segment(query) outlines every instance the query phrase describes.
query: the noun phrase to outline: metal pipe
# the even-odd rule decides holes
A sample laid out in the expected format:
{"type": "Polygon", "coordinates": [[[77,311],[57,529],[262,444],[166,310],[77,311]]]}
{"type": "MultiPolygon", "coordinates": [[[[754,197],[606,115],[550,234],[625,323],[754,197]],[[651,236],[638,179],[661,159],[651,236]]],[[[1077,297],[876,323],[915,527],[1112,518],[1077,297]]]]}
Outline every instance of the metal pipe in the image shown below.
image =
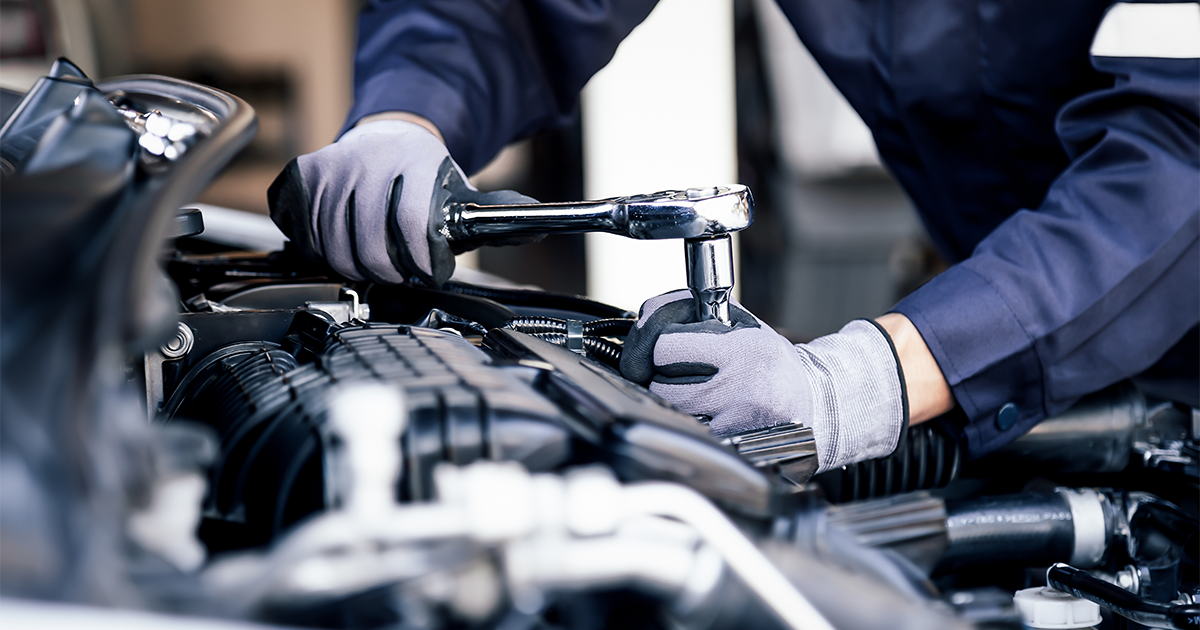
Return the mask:
{"type": "Polygon", "coordinates": [[[796,588],[783,574],[723,513],[695,491],[676,484],[649,482],[629,486],[624,489],[623,500],[627,513],[643,513],[671,517],[694,527],[701,537],[717,551],[736,575],[774,612],[791,628],[809,630],[833,630],[833,626],[796,588]]]}
{"type": "Polygon", "coordinates": [[[797,424],[791,424],[746,432],[732,436],[725,441],[733,446],[741,456],[746,458],[759,468],[776,468],[781,476],[797,484],[807,483],[818,467],[816,443],[812,428],[797,424]]]}
{"type": "Polygon", "coordinates": [[[1086,397],[1067,411],[1042,421],[1026,434],[979,462],[979,467],[1003,470],[1015,465],[1065,473],[1096,472],[1118,472],[1125,469],[1129,462],[1135,428],[1145,422],[1147,411],[1146,403],[1139,391],[1127,382],[1086,397]]]}

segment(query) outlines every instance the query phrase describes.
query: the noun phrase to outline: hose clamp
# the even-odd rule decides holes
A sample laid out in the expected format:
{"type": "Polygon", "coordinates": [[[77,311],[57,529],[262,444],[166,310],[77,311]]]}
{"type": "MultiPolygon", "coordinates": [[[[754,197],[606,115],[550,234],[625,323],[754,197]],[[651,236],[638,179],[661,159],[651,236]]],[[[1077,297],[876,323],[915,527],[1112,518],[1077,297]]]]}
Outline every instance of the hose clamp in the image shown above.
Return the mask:
{"type": "Polygon", "coordinates": [[[1071,512],[1075,535],[1070,564],[1077,567],[1090,567],[1097,566],[1103,558],[1107,548],[1108,530],[1102,495],[1090,488],[1075,489],[1069,488],[1057,488],[1056,492],[1066,500],[1071,512]]]}
{"type": "Polygon", "coordinates": [[[567,343],[567,348],[575,353],[586,356],[586,351],[584,345],[584,323],[580,320],[566,319],[567,343]]]}

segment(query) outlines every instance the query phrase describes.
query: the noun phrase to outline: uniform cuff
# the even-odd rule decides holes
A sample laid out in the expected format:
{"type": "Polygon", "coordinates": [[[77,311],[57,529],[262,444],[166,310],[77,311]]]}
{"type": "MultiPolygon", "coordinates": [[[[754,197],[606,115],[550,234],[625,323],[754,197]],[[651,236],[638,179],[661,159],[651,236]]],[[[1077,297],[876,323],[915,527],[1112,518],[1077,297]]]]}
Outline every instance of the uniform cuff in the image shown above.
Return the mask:
{"type": "Polygon", "coordinates": [[[473,163],[472,147],[464,139],[472,137],[466,104],[459,91],[425,72],[401,69],[379,73],[356,88],[356,99],[347,116],[345,125],[339,133],[340,138],[361,119],[371,115],[393,111],[403,111],[419,115],[431,121],[441,133],[452,157],[468,173],[479,167],[473,163]]]}
{"type": "Polygon", "coordinates": [[[1033,341],[996,288],[978,273],[961,264],[951,268],[903,300],[892,310],[906,316],[914,324],[929,348],[970,423],[964,430],[969,454],[973,459],[1000,448],[1026,432],[1045,416],[1042,371],[1033,341]]]}

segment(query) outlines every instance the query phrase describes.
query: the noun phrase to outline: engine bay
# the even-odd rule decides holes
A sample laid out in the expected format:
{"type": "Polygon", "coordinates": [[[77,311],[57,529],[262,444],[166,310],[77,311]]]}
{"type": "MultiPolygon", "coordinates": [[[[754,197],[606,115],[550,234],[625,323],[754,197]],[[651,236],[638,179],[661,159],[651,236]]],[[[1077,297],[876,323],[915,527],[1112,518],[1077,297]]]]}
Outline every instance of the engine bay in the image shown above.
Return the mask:
{"type": "Polygon", "coordinates": [[[253,133],[253,114],[235,96],[162,77],[131,77],[97,84],[64,64],[5,113],[3,209],[4,461],[3,538],[7,549],[28,545],[30,562],[4,551],[4,597],[62,600],[291,626],[338,628],[713,628],[736,627],[848,628],[1195,627],[1200,619],[1197,521],[1200,408],[1146,382],[1122,382],[1091,396],[995,454],[969,462],[953,417],[908,428],[895,454],[809,478],[814,450],[811,433],[780,426],[718,440],[704,423],[621,377],[616,365],[635,314],[581,297],[456,279],[441,287],[344,282],[291,251],[248,251],[205,239],[205,215],[186,203],[253,133]]]}

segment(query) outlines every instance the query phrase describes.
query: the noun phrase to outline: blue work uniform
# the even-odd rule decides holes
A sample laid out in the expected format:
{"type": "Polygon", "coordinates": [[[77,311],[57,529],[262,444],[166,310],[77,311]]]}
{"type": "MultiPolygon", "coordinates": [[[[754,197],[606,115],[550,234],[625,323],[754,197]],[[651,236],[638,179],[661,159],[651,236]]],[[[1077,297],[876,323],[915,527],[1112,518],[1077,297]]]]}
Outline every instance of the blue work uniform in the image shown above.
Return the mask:
{"type": "MultiPolygon", "coordinates": [[[[953,266],[893,308],[912,320],[933,353],[969,422],[964,431],[972,457],[995,450],[1086,394],[1148,370],[1195,328],[1200,317],[1200,64],[1186,41],[1165,53],[1094,49],[1108,1],[1060,0],[1055,2],[782,0],[778,2],[807,48],[871,129],[882,158],[913,199],[933,240],[953,266]]],[[[373,113],[396,110],[418,113],[439,126],[454,157],[468,173],[478,169],[506,144],[541,129],[566,122],[576,113],[580,88],[611,58],[620,42],[654,8],[653,0],[438,0],[395,2],[371,0],[360,15],[354,102],[347,125],[373,113]]],[[[1195,365],[1197,353],[1194,331],[1179,351],[1195,365]]]]}

